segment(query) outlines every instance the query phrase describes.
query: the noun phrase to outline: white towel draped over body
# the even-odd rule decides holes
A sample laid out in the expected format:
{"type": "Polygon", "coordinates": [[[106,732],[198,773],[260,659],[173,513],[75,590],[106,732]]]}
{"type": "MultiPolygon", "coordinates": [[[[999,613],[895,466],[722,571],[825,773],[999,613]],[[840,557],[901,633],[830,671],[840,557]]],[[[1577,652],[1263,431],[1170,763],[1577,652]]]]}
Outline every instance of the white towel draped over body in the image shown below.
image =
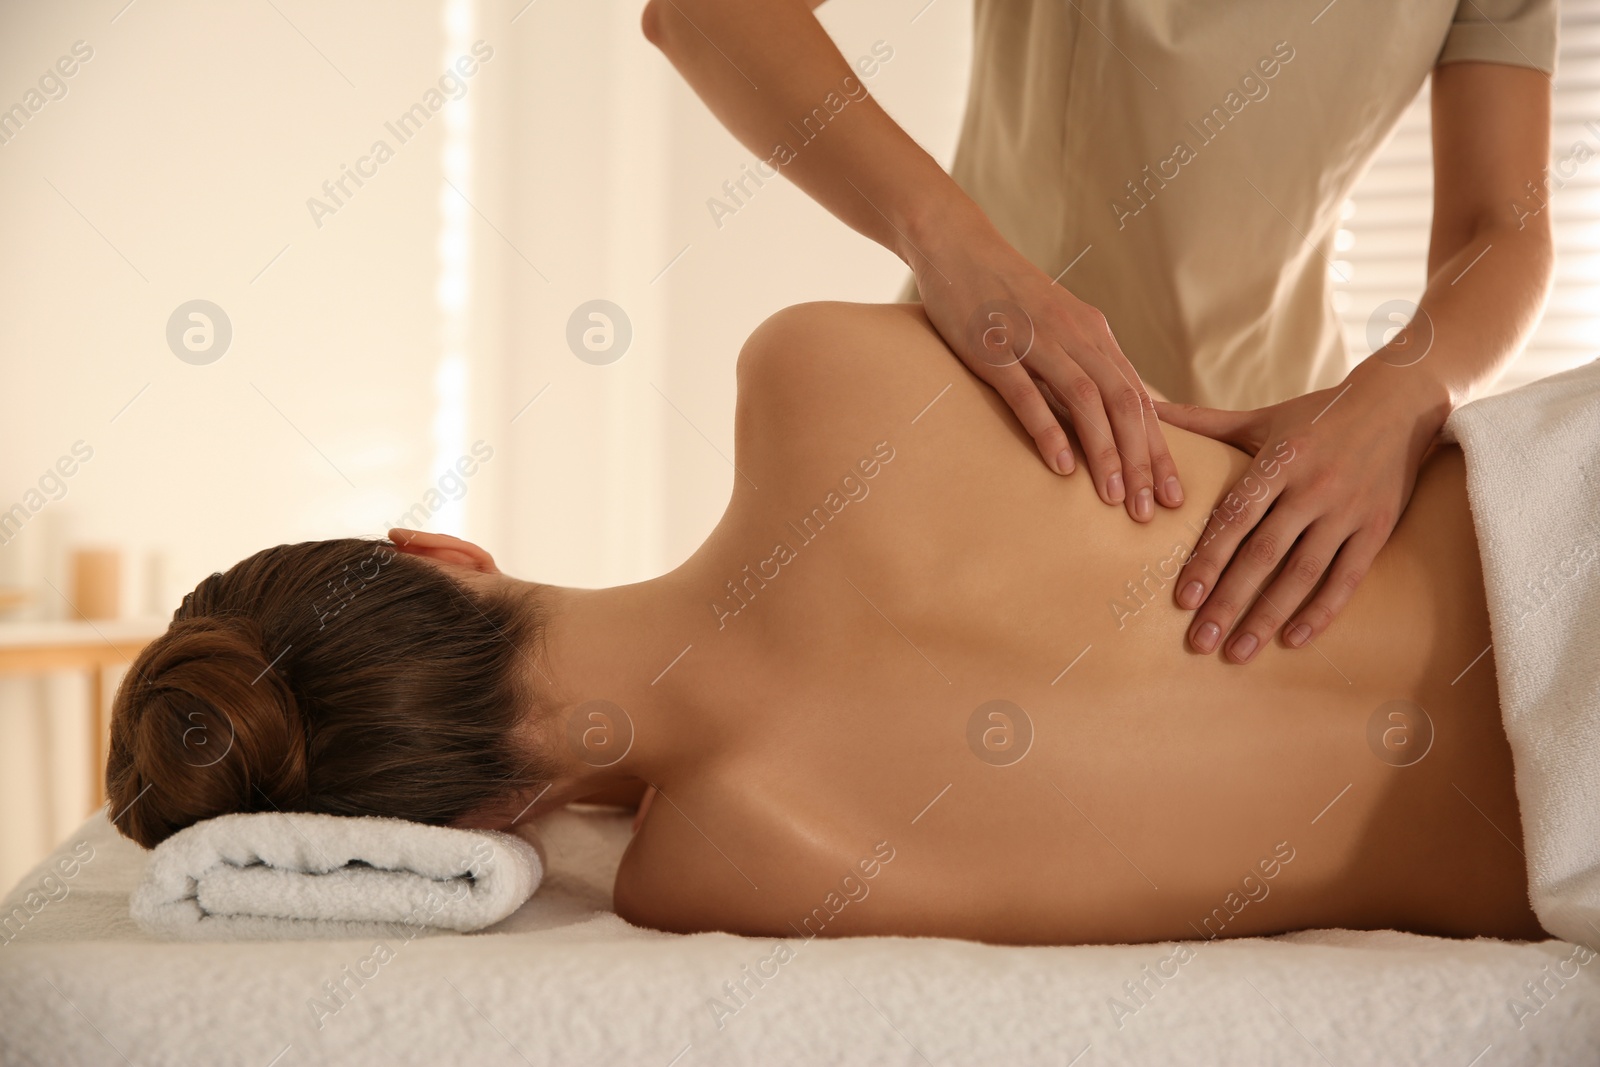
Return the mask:
{"type": "Polygon", "coordinates": [[[530,897],[542,878],[544,864],[532,844],[510,834],[430,826],[398,819],[275,812],[221,816],[189,826],[157,846],[129,903],[132,916],[144,930],[162,937],[190,940],[367,937],[440,929],[467,932],[487,927],[512,913],[530,897]]]}
{"type": "Polygon", "coordinates": [[[1533,909],[1545,929],[1568,941],[1600,946],[1600,360],[1503,394],[1466,404],[1451,416],[1445,431],[1461,444],[1466,460],[1468,494],[1484,572],[1502,717],[1513,758],[1533,909]]]}

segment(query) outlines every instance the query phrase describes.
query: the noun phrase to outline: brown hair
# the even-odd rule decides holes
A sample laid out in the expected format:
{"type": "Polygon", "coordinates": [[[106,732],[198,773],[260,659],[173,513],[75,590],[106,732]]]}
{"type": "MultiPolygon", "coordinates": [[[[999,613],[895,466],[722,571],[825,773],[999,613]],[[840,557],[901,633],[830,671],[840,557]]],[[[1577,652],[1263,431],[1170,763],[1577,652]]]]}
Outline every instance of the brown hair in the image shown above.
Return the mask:
{"type": "Polygon", "coordinates": [[[143,650],[115,695],[106,780],[110,811],[122,833],[148,848],[198,820],[229,813],[277,810],[389,816],[442,825],[549,780],[555,767],[521,740],[520,717],[536,703],[530,674],[542,623],[525,597],[471,590],[437,567],[381,541],[342,539],[271,547],[203,580],[178,608],[166,633],[143,650]]]}

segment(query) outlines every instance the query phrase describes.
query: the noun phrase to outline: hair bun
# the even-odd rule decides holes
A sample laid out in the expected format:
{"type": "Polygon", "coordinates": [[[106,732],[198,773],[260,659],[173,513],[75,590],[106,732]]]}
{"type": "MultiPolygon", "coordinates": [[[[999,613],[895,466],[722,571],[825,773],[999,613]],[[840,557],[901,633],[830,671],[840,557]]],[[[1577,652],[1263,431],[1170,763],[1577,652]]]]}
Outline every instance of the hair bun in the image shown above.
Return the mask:
{"type": "Polygon", "coordinates": [[[282,672],[289,649],[266,649],[258,626],[247,617],[236,615],[186,617],[181,610],[166,633],[142,651],[116,695],[106,777],[111,814],[122,832],[147,847],[201,819],[232,812],[299,808],[308,790],[305,722],[282,672]]]}
{"type": "Polygon", "coordinates": [[[513,816],[561,773],[564,764],[556,750],[530,740],[524,723],[553,710],[529,668],[541,648],[544,615],[519,582],[477,588],[385,542],[346,538],[273,546],[203,579],[179,606],[166,633],[143,651],[116,694],[105,780],[118,830],[149,848],[194,822],[231,813],[282,811],[399,818],[435,825],[513,816]]]}

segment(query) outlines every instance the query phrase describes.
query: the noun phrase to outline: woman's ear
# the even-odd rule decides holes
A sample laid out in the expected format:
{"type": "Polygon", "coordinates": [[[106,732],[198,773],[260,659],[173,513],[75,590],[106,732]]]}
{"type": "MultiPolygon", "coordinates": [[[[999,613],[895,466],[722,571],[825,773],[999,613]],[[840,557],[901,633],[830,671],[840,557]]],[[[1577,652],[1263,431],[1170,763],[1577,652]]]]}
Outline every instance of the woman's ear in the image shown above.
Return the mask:
{"type": "Polygon", "coordinates": [[[446,534],[397,528],[388,530],[388,537],[400,552],[425,558],[438,562],[465,566],[486,574],[500,574],[499,570],[490,553],[474,543],[446,534]]]}

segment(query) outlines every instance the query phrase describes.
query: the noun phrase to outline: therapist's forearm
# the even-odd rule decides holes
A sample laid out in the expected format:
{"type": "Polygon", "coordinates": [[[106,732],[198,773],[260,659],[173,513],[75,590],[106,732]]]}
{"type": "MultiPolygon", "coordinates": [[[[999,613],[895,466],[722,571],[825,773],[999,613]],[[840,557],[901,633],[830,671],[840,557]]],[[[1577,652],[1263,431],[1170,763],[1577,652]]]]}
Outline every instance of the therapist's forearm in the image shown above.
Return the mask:
{"type": "Polygon", "coordinates": [[[1545,169],[1550,159],[1551,86],[1541,71],[1491,63],[1452,63],[1437,68],[1432,77],[1434,200],[1425,292],[1401,342],[1359,365],[1351,377],[1414,400],[1412,410],[1424,422],[1438,422],[1493,381],[1522,350],[1542,311],[1554,269],[1545,169]]]}
{"type": "Polygon", "coordinates": [[[1438,247],[1438,234],[1430,258],[1428,282],[1408,331],[1407,345],[1364,362],[1357,370],[1381,376],[1385,387],[1412,393],[1419,409],[1441,422],[1455,409],[1493,382],[1519,353],[1536,326],[1546,300],[1553,271],[1553,249],[1548,223],[1542,218],[1519,229],[1515,221],[1479,224],[1446,247],[1438,247]]]}
{"type": "Polygon", "coordinates": [[[915,268],[920,235],[934,219],[983,225],[980,211],[941,167],[865,92],[861,75],[845,60],[804,0],[651,0],[644,10],[643,29],[717,117],[748,148],[767,161],[847,225],[883,245],[915,268]],[[800,123],[819,107],[829,119],[812,140],[805,140],[800,123]],[[830,92],[849,102],[835,115],[823,104],[830,92]],[[795,153],[786,164],[772,153],[782,143],[795,153]]]}
{"type": "Polygon", "coordinates": [[[1480,223],[1457,249],[1430,266],[1430,280],[1419,306],[1427,310],[1436,331],[1436,349],[1447,358],[1436,361],[1429,373],[1450,392],[1452,407],[1460,406],[1498,378],[1521,351],[1540,320],[1549,293],[1554,267],[1553,242],[1548,215],[1519,224],[1510,205],[1501,205],[1503,221],[1480,223]]]}

